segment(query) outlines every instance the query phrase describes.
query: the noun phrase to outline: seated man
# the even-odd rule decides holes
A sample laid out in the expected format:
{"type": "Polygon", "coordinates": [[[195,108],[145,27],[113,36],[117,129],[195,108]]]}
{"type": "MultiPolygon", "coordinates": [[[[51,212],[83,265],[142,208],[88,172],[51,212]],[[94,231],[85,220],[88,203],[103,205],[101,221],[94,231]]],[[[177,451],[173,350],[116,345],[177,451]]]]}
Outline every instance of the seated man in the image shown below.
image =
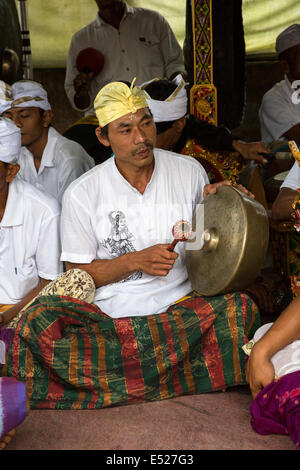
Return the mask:
{"type": "MultiPolygon", "coordinates": [[[[4,116],[12,119],[21,130],[22,142],[22,148],[19,160],[20,166],[20,176],[31,184],[53,196],[60,202],[63,194],[68,185],[82,174],[94,166],[94,161],[79,144],[60,135],[51,125],[52,113],[46,92],[38,82],[22,80],[13,84],[11,88],[12,98],[1,105],[0,112],[4,116]]],[[[8,85],[4,84],[6,91],[8,85]]]]}
{"type": "Polygon", "coordinates": [[[188,100],[184,80],[179,74],[176,78],[171,81],[164,79],[155,79],[142,85],[142,88],[147,92],[148,96],[147,103],[152,113],[157,130],[157,138],[156,147],[180,153],[183,149],[189,139],[196,139],[199,145],[204,147],[212,151],[224,150],[237,151],[247,160],[255,160],[259,162],[268,162],[261,153],[269,153],[263,142],[254,142],[248,143],[240,140],[232,135],[228,129],[224,127],[218,127],[199,119],[193,115],[187,115],[187,108],[188,100]]]}
{"type": "Polygon", "coordinates": [[[299,163],[295,160],[294,164],[285,179],[280,188],[279,193],[274,202],[272,206],[272,217],[276,220],[286,220],[291,218],[292,213],[294,210],[292,206],[297,196],[297,190],[300,186],[300,170],[299,163]]]}
{"type": "MultiPolygon", "coordinates": [[[[299,194],[297,190],[300,186],[300,169],[299,164],[296,160],[285,178],[276,197],[272,206],[271,218],[278,221],[287,220],[291,220],[295,221],[294,217],[295,213],[295,209],[293,206],[294,202],[298,199],[299,194]]],[[[278,252],[283,250],[284,256],[287,261],[288,271],[289,276],[294,276],[299,277],[300,271],[299,257],[300,255],[300,243],[299,232],[295,230],[292,230],[287,233],[288,242],[284,241],[277,241],[275,245],[275,249],[277,253],[275,256],[278,256],[278,252]]],[[[292,289],[296,288],[296,293],[300,289],[294,285],[295,281],[292,281],[292,289]]],[[[276,238],[283,235],[277,233],[276,238]]],[[[296,223],[300,223],[298,219],[296,223]]]]}
{"type": "Polygon", "coordinates": [[[19,170],[17,161],[21,148],[21,136],[20,131],[9,119],[0,118],[0,211],[0,270],[1,274],[0,289],[0,327],[10,322],[28,302],[32,300],[43,287],[64,270],[60,258],[60,240],[59,231],[60,209],[59,205],[55,199],[38,190],[20,178],[16,177],[19,170]]]}
{"type": "MultiPolygon", "coordinates": [[[[85,274],[80,281],[73,280],[74,286],[85,286],[91,278],[96,287],[93,304],[55,295],[40,297],[24,314],[22,322],[26,326],[13,343],[7,362],[7,374],[26,381],[31,392],[31,407],[72,408],[100,408],[112,405],[164,399],[184,394],[206,392],[245,382],[243,355],[240,347],[259,325],[259,315],[256,305],[244,294],[238,293],[207,298],[192,293],[185,263],[184,245],[177,244],[175,250],[171,250],[172,230],[174,223],[183,219],[191,221],[197,205],[210,193],[215,193],[220,184],[231,184],[227,181],[210,185],[203,167],[190,157],[155,148],[156,130],[143,90],[116,81],[101,89],[95,100],[95,108],[100,125],[96,134],[103,144],[112,148],[114,157],[97,166],[72,183],[63,196],[61,221],[62,249],[61,259],[66,263],[67,271],[64,277],[75,270],[85,274]],[[17,362],[29,364],[30,360],[32,374],[26,378],[23,369],[18,371],[17,362]]],[[[66,295],[62,285],[61,296],[66,295]]]]}
{"type": "Polygon", "coordinates": [[[283,80],[275,84],[271,89],[267,91],[263,97],[259,113],[261,133],[262,140],[267,144],[274,141],[295,140],[300,146],[300,108],[299,91],[296,90],[299,86],[300,73],[299,69],[300,59],[300,24],[293,24],[279,34],[276,40],[276,51],[281,65],[285,74],[283,80]]]}

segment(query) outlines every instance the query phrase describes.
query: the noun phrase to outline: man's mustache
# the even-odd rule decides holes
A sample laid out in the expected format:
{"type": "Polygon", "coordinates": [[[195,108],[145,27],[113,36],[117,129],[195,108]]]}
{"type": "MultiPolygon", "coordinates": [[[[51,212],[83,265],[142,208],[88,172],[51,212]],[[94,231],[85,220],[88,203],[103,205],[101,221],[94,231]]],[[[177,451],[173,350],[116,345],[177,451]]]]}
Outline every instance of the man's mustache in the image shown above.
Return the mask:
{"type": "Polygon", "coordinates": [[[134,150],[132,151],[132,155],[134,155],[147,149],[153,149],[154,147],[153,143],[147,142],[143,144],[138,147],[134,150]]]}

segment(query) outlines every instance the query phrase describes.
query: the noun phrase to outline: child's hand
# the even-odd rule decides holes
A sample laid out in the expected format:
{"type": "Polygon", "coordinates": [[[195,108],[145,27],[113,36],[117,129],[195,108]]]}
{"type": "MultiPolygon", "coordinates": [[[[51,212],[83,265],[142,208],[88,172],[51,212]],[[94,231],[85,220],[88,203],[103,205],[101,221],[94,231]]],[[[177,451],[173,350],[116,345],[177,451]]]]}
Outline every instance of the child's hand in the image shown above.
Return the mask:
{"type": "Polygon", "coordinates": [[[270,360],[265,357],[261,355],[260,351],[256,344],[253,348],[247,362],[246,369],[246,378],[249,384],[253,399],[254,399],[259,392],[270,383],[275,379],[275,373],[274,368],[270,360]]]}

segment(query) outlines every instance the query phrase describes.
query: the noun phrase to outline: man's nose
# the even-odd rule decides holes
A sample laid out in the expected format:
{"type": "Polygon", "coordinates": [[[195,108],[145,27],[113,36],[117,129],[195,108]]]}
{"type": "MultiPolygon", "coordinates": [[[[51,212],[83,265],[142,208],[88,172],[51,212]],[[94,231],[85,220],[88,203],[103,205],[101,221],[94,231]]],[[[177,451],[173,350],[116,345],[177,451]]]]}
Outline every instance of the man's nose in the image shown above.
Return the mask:
{"type": "Polygon", "coordinates": [[[13,115],[11,119],[12,119],[15,125],[20,128],[22,125],[20,117],[17,115],[13,115]]]}
{"type": "Polygon", "coordinates": [[[136,128],[134,132],[134,143],[139,143],[144,142],[146,137],[144,132],[139,128],[136,128]]]}

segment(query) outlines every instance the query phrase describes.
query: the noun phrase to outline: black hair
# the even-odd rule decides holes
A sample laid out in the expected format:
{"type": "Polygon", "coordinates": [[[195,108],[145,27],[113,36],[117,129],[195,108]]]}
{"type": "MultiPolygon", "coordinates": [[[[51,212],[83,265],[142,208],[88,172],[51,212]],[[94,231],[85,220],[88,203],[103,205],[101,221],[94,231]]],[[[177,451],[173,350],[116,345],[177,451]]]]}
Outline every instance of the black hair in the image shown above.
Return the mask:
{"type": "Polygon", "coordinates": [[[103,127],[101,127],[101,129],[100,134],[105,137],[108,138],[108,124],[103,127]]]}
{"type": "Polygon", "coordinates": [[[177,86],[176,84],[166,79],[159,79],[161,80],[156,80],[145,86],[144,89],[150,96],[153,99],[161,101],[164,101],[176,90],[177,86]]]}
{"type": "MultiPolygon", "coordinates": [[[[152,82],[144,87],[144,89],[149,95],[152,99],[160,101],[164,101],[177,89],[177,85],[170,81],[166,79],[160,79],[152,82]]],[[[156,123],[157,134],[161,134],[173,126],[174,121],[165,121],[156,123]]]]}

